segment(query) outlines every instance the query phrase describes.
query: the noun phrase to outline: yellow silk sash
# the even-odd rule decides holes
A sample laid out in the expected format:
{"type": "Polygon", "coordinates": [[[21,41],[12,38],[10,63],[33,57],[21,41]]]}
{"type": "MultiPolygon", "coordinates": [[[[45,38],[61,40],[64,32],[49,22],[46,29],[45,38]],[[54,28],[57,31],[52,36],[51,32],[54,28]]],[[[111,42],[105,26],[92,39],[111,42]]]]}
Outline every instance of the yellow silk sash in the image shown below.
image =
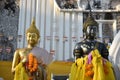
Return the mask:
{"type": "Polygon", "coordinates": [[[71,71],[70,75],[69,80],[115,80],[115,78],[112,68],[112,64],[107,60],[102,58],[98,50],[96,49],[91,52],[92,56],[91,64],[94,66],[92,67],[93,73],[94,71],[92,78],[91,76],[87,76],[85,75],[87,70],[86,69],[86,65],[88,65],[87,60],[88,62],[88,56],[87,56],[83,58],[78,58],[75,63],[72,64],[71,71]]]}
{"type": "Polygon", "coordinates": [[[29,79],[25,69],[23,66],[22,62],[20,63],[16,66],[15,77],[14,75],[14,80],[28,80],[29,79]]]}

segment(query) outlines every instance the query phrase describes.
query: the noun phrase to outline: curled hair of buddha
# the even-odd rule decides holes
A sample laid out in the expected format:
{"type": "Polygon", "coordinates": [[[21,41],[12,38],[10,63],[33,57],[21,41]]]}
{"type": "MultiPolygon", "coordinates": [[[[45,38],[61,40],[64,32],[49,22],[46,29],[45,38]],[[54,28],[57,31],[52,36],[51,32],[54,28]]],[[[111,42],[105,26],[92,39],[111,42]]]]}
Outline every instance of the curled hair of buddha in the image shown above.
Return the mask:
{"type": "Polygon", "coordinates": [[[38,38],[40,37],[40,33],[35,24],[35,21],[34,18],[29,28],[27,29],[26,34],[29,33],[36,33],[38,38]]]}
{"type": "Polygon", "coordinates": [[[84,21],[83,28],[83,32],[86,32],[87,27],[90,26],[94,26],[98,27],[98,24],[90,14],[85,22],[84,21]]]}

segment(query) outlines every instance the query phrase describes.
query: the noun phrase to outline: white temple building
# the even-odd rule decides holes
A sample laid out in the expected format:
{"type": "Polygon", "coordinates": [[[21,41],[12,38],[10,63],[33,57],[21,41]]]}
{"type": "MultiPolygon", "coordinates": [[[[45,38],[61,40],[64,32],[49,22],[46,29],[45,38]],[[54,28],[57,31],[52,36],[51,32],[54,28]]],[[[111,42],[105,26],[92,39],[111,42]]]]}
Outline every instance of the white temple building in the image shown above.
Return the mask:
{"type": "MultiPolygon", "coordinates": [[[[40,31],[40,35],[41,35],[39,46],[46,49],[47,51],[55,54],[55,60],[66,60],[71,58],[75,58],[73,56],[73,51],[75,44],[83,39],[83,31],[82,33],[83,23],[85,19],[87,13],[88,15],[89,10],[86,10],[87,4],[87,0],[78,0],[77,2],[77,6],[79,6],[75,9],[70,9],[60,8],[57,3],[56,0],[20,0],[20,5],[19,22],[18,33],[19,41],[17,44],[17,48],[21,48],[26,46],[25,32],[26,30],[30,25],[33,18],[35,18],[36,22],[36,25],[40,31]]],[[[113,39],[116,34],[120,28],[119,26],[120,24],[120,1],[118,0],[90,0],[90,1],[92,8],[92,12],[95,17],[96,21],[100,24],[99,25],[98,39],[103,42],[103,41],[107,41],[109,39],[113,39]],[[100,9],[98,9],[94,6],[93,5],[94,1],[99,2],[100,2],[100,9]],[[109,19],[105,19],[105,17],[107,13],[110,14],[108,13],[112,14],[113,18],[109,19]],[[108,34],[105,34],[106,31],[105,30],[107,29],[111,31],[108,31],[108,34]],[[109,5],[110,3],[111,7],[109,5]],[[112,8],[112,9],[109,8],[113,7],[112,8]],[[113,3],[111,2],[114,1],[113,3]]]]}

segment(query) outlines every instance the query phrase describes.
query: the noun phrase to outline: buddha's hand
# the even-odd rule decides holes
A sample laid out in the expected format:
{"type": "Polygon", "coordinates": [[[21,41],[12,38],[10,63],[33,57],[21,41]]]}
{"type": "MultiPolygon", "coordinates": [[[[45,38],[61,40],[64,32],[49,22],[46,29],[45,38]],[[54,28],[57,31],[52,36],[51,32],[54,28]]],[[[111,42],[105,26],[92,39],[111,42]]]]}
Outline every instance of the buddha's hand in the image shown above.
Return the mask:
{"type": "Polygon", "coordinates": [[[28,57],[24,56],[21,62],[23,63],[27,62],[27,58],[28,57]]]}
{"type": "Polygon", "coordinates": [[[15,74],[15,72],[16,68],[12,68],[11,72],[14,74],[15,74]]]}
{"type": "Polygon", "coordinates": [[[27,54],[30,52],[26,49],[25,49],[21,51],[22,55],[21,59],[22,58],[21,60],[22,62],[23,63],[27,62],[27,54]]]}

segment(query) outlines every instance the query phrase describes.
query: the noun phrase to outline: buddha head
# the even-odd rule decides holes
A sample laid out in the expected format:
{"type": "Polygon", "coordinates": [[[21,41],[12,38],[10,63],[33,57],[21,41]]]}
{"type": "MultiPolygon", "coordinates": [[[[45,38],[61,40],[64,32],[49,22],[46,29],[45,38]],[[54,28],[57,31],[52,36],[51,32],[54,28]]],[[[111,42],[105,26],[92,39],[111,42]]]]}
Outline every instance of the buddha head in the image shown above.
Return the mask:
{"type": "Polygon", "coordinates": [[[28,44],[33,45],[33,46],[38,43],[40,36],[39,30],[37,29],[35,24],[35,20],[33,20],[31,25],[30,26],[27,30],[26,32],[27,38],[27,40],[28,44]]]}
{"type": "Polygon", "coordinates": [[[85,22],[84,21],[83,29],[83,33],[84,35],[83,36],[87,37],[85,38],[94,39],[96,37],[96,33],[98,29],[98,24],[90,14],[89,16],[85,22]]]}

